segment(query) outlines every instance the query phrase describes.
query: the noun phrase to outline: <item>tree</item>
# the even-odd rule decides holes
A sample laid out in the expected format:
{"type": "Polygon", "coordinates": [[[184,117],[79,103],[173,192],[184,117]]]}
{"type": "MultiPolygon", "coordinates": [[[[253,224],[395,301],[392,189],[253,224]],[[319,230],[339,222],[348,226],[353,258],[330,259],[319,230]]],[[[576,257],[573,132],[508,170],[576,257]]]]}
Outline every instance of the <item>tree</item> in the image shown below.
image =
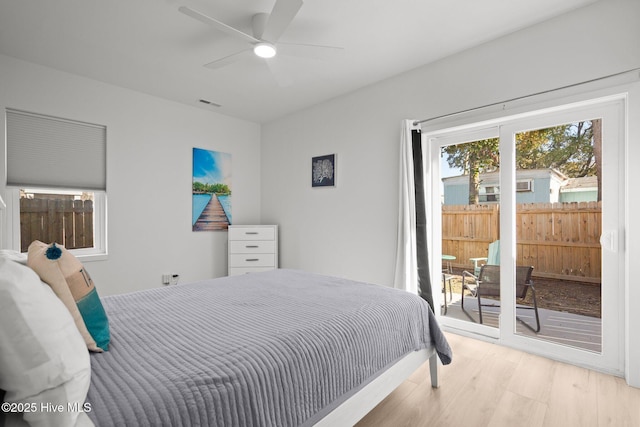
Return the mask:
{"type": "Polygon", "coordinates": [[[592,121],[593,133],[593,146],[594,158],[596,166],[597,186],[597,201],[602,201],[602,123],[601,119],[596,119],[592,121]]]}
{"type": "Polygon", "coordinates": [[[596,174],[596,165],[594,156],[593,125],[593,121],[583,121],[550,128],[550,132],[548,146],[546,147],[548,158],[548,167],[556,168],[569,177],[578,177],[591,176],[596,174]]]}
{"type": "Polygon", "coordinates": [[[548,154],[546,147],[550,136],[550,129],[537,130],[521,132],[516,134],[516,142],[517,146],[516,155],[516,169],[532,169],[547,168],[549,163],[548,154]]]}
{"type": "Polygon", "coordinates": [[[193,187],[192,185],[193,192],[200,193],[213,193],[218,195],[231,194],[230,188],[225,184],[220,183],[210,184],[205,184],[197,181],[193,183],[193,187]]]}
{"type": "Polygon", "coordinates": [[[450,167],[461,169],[465,175],[469,174],[469,204],[479,204],[479,193],[480,181],[479,177],[481,173],[493,171],[499,166],[499,139],[493,138],[444,147],[442,152],[447,154],[447,161],[450,167]]]}
{"type": "MultiPolygon", "coordinates": [[[[516,136],[516,169],[536,169],[551,168],[556,169],[571,178],[590,176],[598,176],[598,200],[601,200],[601,148],[602,142],[601,119],[588,120],[542,129],[519,132],[516,136]]],[[[469,204],[476,204],[480,201],[478,195],[480,184],[479,177],[481,173],[493,171],[499,167],[499,140],[495,138],[476,141],[444,147],[441,153],[446,154],[449,166],[462,170],[464,175],[469,175],[469,204]]]]}

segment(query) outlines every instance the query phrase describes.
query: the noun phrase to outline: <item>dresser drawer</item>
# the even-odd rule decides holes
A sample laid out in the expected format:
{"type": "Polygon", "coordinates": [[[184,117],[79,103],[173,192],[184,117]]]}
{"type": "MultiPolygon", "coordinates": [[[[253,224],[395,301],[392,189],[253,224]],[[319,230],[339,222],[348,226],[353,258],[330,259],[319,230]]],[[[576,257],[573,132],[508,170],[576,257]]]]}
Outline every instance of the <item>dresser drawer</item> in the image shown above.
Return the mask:
{"type": "Polygon", "coordinates": [[[245,241],[238,240],[234,241],[229,241],[229,252],[233,254],[242,253],[242,254],[251,253],[275,253],[275,241],[271,240],[259,241],[251,241],[247,240],[245,241]]]}
{"type": "Polygon", "coordinates": [[[230,276],[239,275],[258,272],[265,271],[273,270],[273,267],[232,267],[230,268],[229,269],[229,274],[230,276]]]}
{"type": "Polygon", "coordinates": [[[229,233],[229,240],[233,241],[238,240],[275,240],[275,231],[274,227],[230,227],[228,231],[229,233]]]}
{"type": "Polygon", "coordinates": [[[231,225],[228,229],[228,275],[234,275],[278,269],[278,225],[251,225],[231,225]]]}
{"type": "Polygon", "coordinates": [[[231,253],[233,254],[229,254],[229,267],[275,267],[275,254],[235,254],[231,253]]]}

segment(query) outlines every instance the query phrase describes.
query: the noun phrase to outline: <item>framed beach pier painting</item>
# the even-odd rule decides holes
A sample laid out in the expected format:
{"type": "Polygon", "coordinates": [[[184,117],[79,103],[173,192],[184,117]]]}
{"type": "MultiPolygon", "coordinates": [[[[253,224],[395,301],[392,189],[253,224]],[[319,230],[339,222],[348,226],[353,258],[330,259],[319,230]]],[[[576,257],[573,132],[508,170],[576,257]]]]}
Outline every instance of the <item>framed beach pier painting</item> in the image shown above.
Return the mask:
{"type": "Polygon", "coordinates": [[[232,221],[231,208],[232,203],[231,168],[231,154],[197,148],[193,148],[192,209],[192,231],[206,231],[227,230],[232,221]]]}

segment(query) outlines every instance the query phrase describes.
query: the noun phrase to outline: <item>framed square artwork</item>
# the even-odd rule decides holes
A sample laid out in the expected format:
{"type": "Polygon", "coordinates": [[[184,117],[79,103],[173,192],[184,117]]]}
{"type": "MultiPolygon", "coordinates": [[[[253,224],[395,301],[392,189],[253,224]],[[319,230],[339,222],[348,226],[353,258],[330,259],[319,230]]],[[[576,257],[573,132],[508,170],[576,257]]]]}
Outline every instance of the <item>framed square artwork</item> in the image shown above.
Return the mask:
{"type": "Polygon", "coordinates": [[[328,155],[318,156],[312,158],[312,187],[335,187],[336,183],[336,154],[330,154],[328,155]]]}

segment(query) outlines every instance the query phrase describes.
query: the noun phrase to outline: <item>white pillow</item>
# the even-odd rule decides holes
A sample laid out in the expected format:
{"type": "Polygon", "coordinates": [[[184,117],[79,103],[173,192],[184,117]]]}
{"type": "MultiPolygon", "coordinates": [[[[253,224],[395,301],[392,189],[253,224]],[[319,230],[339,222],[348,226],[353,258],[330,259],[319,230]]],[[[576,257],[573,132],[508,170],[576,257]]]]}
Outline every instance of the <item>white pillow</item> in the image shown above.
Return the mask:
{"type": "Polygon", "coordinates": [[[0,249],[0,258],[3,258],[15,261],[25,265],[27,264],[27,260],[28,258],[26,253],[21,253],[17,251],[13,250],[5,249],[0,249]]]}
{"type": "MultiPolygon", "coordinates": [[[[91,372],[89,354],[85,344],[69,312],[50,287],[40,281],[36,273],[29,268],[13,261],[0,257],[0,353],[0,388],[6,391],[4,402],[15,403],[15,408],[27,406],[35,411],[24,411],[22,417],[30,426],[62,426],[93,425],[84,412],[69,410],[75,405],[82,409],[89,388],[91,372]],[[63,412],[46,411],[47,405],[62,405],[63,412]]],[[[16,421],[16,414],[8,414],[7,422],[16,421]]]]}

